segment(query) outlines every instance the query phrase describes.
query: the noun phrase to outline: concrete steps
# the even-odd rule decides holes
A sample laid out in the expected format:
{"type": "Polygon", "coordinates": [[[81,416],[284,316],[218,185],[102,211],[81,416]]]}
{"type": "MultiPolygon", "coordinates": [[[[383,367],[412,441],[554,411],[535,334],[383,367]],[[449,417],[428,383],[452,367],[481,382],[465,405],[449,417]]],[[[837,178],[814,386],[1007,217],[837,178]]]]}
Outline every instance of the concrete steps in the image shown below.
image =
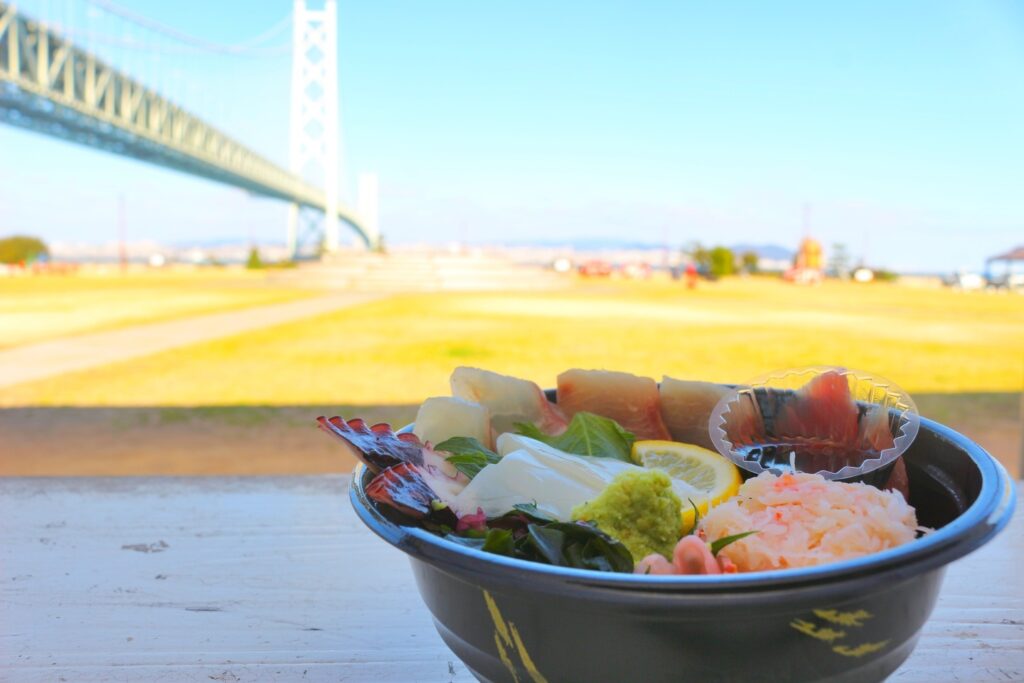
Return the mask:
{"type": "Polygon", "coordinates": [[[565,287],[570,279],[541,267],[519,264],[496,255],[471,254],[465,255],[414,251],[380,254],[376,253],[344,252],[330,255],[320,262],[306,263],[293,270],[277,271],[271,274],[272,279],[302,286],[372,292],[542,290],[565,287]]]}

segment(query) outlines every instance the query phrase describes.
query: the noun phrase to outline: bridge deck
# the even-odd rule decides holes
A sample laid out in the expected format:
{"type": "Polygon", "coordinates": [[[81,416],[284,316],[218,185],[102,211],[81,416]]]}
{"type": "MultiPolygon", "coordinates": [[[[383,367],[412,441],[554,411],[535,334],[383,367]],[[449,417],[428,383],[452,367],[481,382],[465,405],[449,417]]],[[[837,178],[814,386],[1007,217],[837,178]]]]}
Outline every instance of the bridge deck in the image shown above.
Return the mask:
{"type": "MultiPolygon", "coordinates": [[[[245,189],[250,192],[325,211],[325,192],[270,161],[125,74],[108,65],[45,26],[18,13],[13,6],[0,1],[0,122],[6,123],[245,189]]],[[[350,226],[371,247],[378,239],[367,231],[361,219],[350,208],[339,206],[338,218],[350,226]]]]}

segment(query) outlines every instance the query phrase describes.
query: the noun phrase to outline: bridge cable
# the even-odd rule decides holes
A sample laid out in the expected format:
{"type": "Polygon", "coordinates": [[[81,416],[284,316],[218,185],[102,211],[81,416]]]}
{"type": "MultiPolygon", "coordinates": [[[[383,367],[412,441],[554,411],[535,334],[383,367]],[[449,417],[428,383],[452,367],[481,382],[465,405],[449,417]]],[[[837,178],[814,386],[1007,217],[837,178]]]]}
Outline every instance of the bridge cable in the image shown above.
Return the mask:
{"type": "Polygon", "coordinates": [[[217,43],[190,35],[121,6],[109,0],[83,0],[87,3],[103,11],[179,42],[204,51],[237,56],[265,56],[269,53],[284,49],[291,49],[290,43],[272,46],[260,46],[283,32],[290,26],[292,18],[290,12],[265,31],[247,40],[233,44],[217,43]]]}

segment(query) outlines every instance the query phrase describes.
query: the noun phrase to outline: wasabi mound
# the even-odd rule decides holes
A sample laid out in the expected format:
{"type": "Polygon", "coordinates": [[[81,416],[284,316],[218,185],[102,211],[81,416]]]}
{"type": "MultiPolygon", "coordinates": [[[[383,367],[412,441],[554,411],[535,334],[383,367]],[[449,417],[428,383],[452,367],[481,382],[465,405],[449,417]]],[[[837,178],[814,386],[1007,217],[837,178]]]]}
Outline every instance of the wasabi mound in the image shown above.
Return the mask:
{"type": "Polygon", "coordinates": [[[655,470],[638,472],[628,471],[617,475],[607,487],[595,498],[575,507],[572,511],[572,519],[596,524],[599,529],[624,544],[630,551],[635,560],[657,553],[665,557],[672,557],[673,549],[681,534],[681,501],[672,489],[672,481],[665,473],[655,470]]]}

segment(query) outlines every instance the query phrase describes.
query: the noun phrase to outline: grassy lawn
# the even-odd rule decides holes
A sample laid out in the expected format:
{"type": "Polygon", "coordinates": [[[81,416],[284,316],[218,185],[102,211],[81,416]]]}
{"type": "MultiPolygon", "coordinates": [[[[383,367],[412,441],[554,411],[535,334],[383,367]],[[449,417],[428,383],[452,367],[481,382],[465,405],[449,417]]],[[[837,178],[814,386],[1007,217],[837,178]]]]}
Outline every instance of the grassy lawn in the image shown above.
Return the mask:
{"type": "MultiPolygon", "coordinates": [[[[552,387],[559,372],[573,366],[619,369],[650,376],[740,381],[776,368],[823,363],[862,368],[892,379],[916,396],[921,412],[973,437],[1019,475],[1020,393],[1024,385],[1024,297],[928,290],[889,285],[828,284],[817,288],[797,288],[773,280],[735,279],[689,291],[669,282],[590,282],[559,292],[488,294],[454,293],[403,295],[306,320],[0,390],[0,433],[5,435],[0,474],[260,474],[347,471],[353,464],[334,443],[315,429],[314,416],[332,414],[405,424],[415,416],[415,406],[428,396],[448,393],[448,375],[457,364],[475,365],[532,379],[552,387]]],[[[265,292],[224,281],[209,289],[213,300],[233,302],[265,292]]],[[[190,292],[167,285],[168,301],[188,301],[190,292]]],[[[101,292],[92,290],[100,311],[101,292]]]]}
{"type": "Polygon", "coordinates": [[[200,314],[286,301],[310,295],[311,292],[269,285],[264,274],[232,269],[133,271],[123,274],[115,269],[84,271],[70,275],[43,275],[20,277],[0,277],[0,349],[60,337],[200,314]]]}
{"type": "Polygon", "coordinates": [[[913,393],[1020,392],[1024,383],[1024,296],[969,294],[897,286],[830,283],[818,288],[797,288],[774,280],[736,279],[690,291],[668,282],[586,284],[566,292],[498,294],[453,293],[405,295],[319,317],[0,391],[0,406],[136,406],[360,404],[369,405],[417,403],[427,396],[446,393],[449,373],[456,364],[475,365],[532,379],[551,387],[558,372],[571,367],[618,369],[659,378],[663,375],[719,381],[741,381],[771,369],[821,363],[862,368],[886,376],[913,393]]]}

